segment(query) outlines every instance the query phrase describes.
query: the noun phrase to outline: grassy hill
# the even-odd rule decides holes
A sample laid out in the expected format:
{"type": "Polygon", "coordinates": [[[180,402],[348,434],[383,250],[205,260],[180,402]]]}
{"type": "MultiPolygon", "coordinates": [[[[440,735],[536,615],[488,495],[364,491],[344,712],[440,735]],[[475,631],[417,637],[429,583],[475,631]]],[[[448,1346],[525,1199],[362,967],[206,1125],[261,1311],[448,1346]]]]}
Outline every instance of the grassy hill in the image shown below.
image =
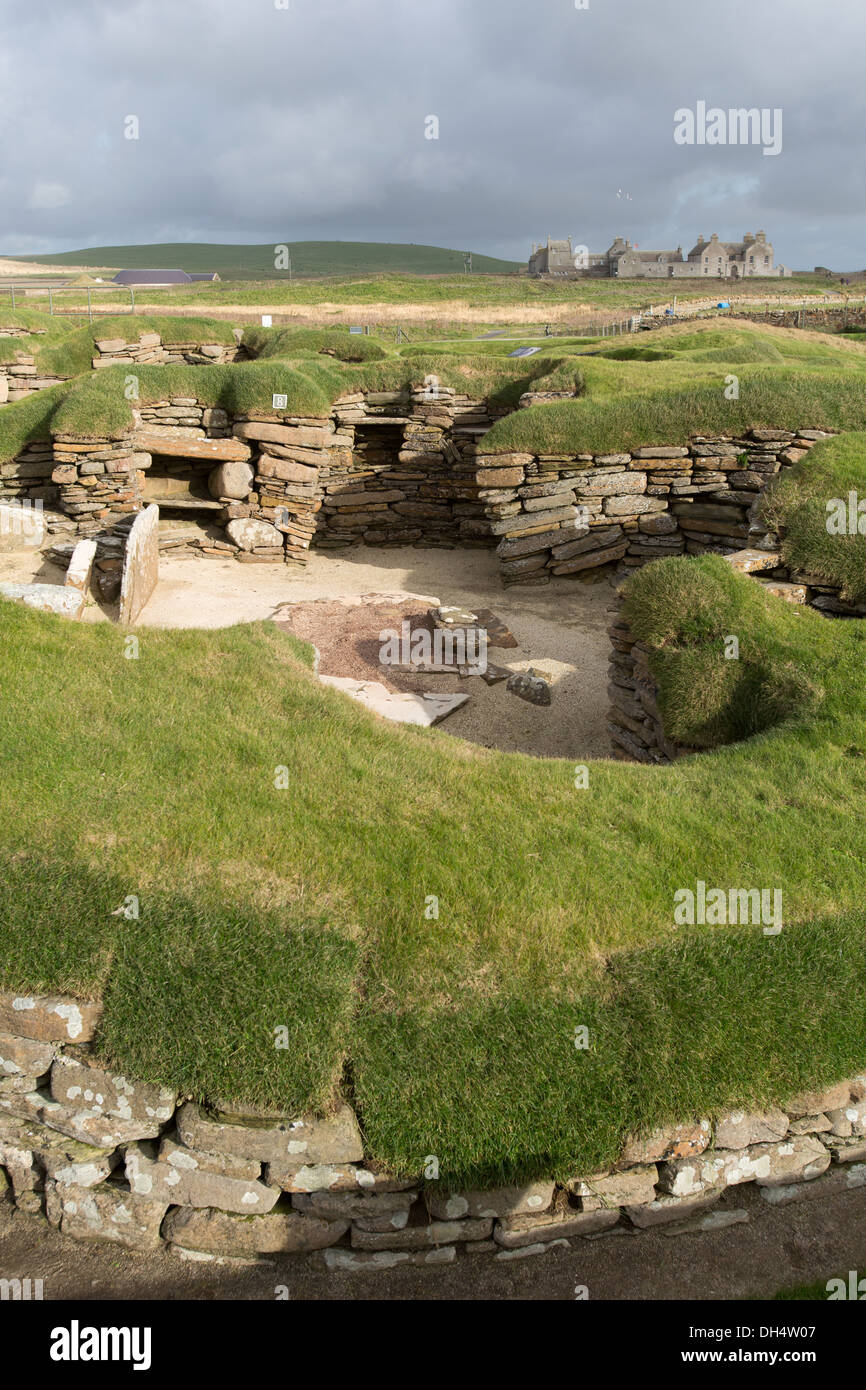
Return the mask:
{"type": "MultiPolygon", "coordinates": [[[[200,243],[191,242],[121,246],[104,246],[38,256],[14,256],[16,260],[37,262],[41,264],[112,267],[129,269],[174,268],[201,272],[216,271],[223,279],[288,279],[288,272],[274,269],[274,243],[259,245],[200,243]]],[[[326,241],[289,242],[293,275],[306,276],[390,272],[430,275],[463,273],[465,252],[427,245],[326,241]]],[[[515,272],[521,267],[516,263],[473,253],[473,273],[506,274],[515,272]]]]}

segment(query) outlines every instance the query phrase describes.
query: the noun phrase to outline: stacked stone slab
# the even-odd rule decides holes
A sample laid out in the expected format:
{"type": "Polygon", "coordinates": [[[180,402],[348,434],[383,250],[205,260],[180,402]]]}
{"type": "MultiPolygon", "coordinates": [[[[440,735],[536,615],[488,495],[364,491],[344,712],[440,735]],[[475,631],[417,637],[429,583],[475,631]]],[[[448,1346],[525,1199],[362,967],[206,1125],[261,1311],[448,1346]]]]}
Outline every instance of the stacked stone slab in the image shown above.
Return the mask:
{"type": "Polygon", "coordinates": [[[612,1169],[486,1190],[456,1191],[384,1170],[366,1156],[356,1116],[344,1102],[326,1117],[290,1116],[259,1107],[244,1114],[182,1102],[172,1089],[136,1080],[101,1061],[95,1049],[101,1005],[66,997],[26,996],[0,992],[0,1195],[6,1186],[17,1208],[45,1218],[65,1235],[149,1251],[167,1247],[187,1259],[252,1260],[280,1254],[317,1252],[331,1270],[439,1264],[482,1252],[507,1261],[603,1234],[663,1227],[670,1234],[744,1221],[749,1215],[731,1203],[731,1190],[745,1183],[757,1183],[763,1198],[774,1205],[845,1191],[866,1184],[866,1076],[859,1076],[759,1113],[736,1111],[630,1138],[612,1169]]]}
{"type": "Polygon", "coordinates": [[[695,436],[682,446],[647,446],[628,452],[564,455],[484,454],[482,443],[477,474],[491,530],[499,539],[500,572],[505,583],[543,584],[556,577],[617,565],[634,568],[667,555],[733,551],[743,548],[760,528],[755,524],[756,506],[765,487],[781,469],[798,461],[826,432],[806,429],[797,432],[754,429],[741,438],[695,436]]]}
{"type": "MultiPolygon", "coordinates": [[[[238,504],[228,509],[231,519],[248,517],[269,525],[283,538],[284,556],[287,561],[304,564],[317,524],[317,514],[321,507],[321,479],[327,478],[333,453],[345,447],[348,437],[337,430],[331,418],[285,416],[278,423],[270,416],[252,414],[234,424],[234,435],[258,450],[253,492],[247,504],[238,504]]],[[[267,556],[272,547],[266,544],[247,553],[255,554],[257,549],[267,556]]]]}
{"type": "Polygon", "coordinates": [[[121,364],[132,365],[179,363],[213,365],[234,361],[238,352],[237,344],[203,343],[193,340],[164,345],[158,332],[142,332],[135,338],[126,339],[122,337],[96,340],[92,363],[94,370],[121,364]]]}
{"type": "Polygon", "coordinates": [[[609,670],[607,729],[611,737],[613,756],[618,759],[651,764],[666,764],[693,750],[674,743],[666,737],[657,703],[658,689],[649,667],[649,649],[643,644],[636,641],[627,622],[620,617],[608,629],[612,647],[609,670]]]}
{"type": "MultiPolygon", "coordinates": [[[[61,508],[85,535],[114,527],[155,493],[143,482],[156,454],[171,456],[174,481],[199,477],[205,464],[230,460],[230,441],[244,447],[254,472],[247,495],[228,488],[210,519],[220,525],[239,520],[256,520],[248,544],[210,538],[165,538],[164,545],[192,545],[209,553],[304,564],[311,544],[331,549],[361,542],[380,545],[496,545],[503,582],[530,584],[617,567],[634,568],[667,555],[734,552],[752,544],[778,545],[757,520],[762,490],[780,470],[798,461],[826,432],[753,430],[743,438],[694,437],[682,446],[646,446],[630,452],[562,455],[486,454],[481,439],[493,420],[486,404],[428,385],[409,392],[357,393],[340,398],[329,416],[310,418],[259,413],[232,420],[223,409],[205,407],[193,398],[171,398],[135,409],[133,431],[118,440],[54,439],[54,467],[46,484],[48,444],[34,444],[0,472],[0,491],[21,495],[30,472],[34,488],[55,487],[61,508]]],[[[850,611],[831,586],[815,581],[813,598],[832,613],[850,611]]],[[[805,582],[778,569],[767,577],[775,582],[805,582]]]]}
{"type": "MultiPolygon", "coordinates": [[[[143,333],[129,342],[122,338],[96,340],[92,365],[95,370],[120,364],[131,368],[142,365],[178,363],[215,365],[233,362],[239,353],[237,344],[216,344],[191,341],[164,346],[158,333],[143,333]]],[[[16,351],[14,360],[0,363],[0,404],[10,403],[63,382],[70,378],[41,372],[34,355],[16,351]]],[[[0,337],[25,337],[23,331],[0,330],[0,337]]]]}
{"type": "Polygon", "coordinates": [[[60,505],[63,511],[76,521],[79,534],[92,535],[111,526],[141,509],[142,503],[132,432],[119,439],[83,440],[75,437],[55,436],[52,481],[59,487],[60,505]]]}
{"type": "Polygon", "coordinates": [[[11,403],[43,389],[48,389],[68,378],[42,373],[38,369],[34,355],[16,351],[15,360],[0,363],[0,404],[11,403]]]}
{"type": "Polygon", "coordinates": [[[323,506],[315,545],[325,548],[338,548],[362,541],[374,545],[450,546],[456,544],[491,543],[476,475],[476,439],[488,429],[494,419],[485,403],[460,395],[432,380],[411,392],[356,393],[339,399],[334,414],[348,441],[332,461],[329,477],[323,484],[323,506]]]}
{"type": "Polygon", "coordinates": [[[28,444],[12,459],[0,465],[0,501],[11,498],[38,500],[48,505],[54,505],[59,499],[59,490],[52,480],[54,466],[54,447],[51,441],[35,441],[28,444]]]}

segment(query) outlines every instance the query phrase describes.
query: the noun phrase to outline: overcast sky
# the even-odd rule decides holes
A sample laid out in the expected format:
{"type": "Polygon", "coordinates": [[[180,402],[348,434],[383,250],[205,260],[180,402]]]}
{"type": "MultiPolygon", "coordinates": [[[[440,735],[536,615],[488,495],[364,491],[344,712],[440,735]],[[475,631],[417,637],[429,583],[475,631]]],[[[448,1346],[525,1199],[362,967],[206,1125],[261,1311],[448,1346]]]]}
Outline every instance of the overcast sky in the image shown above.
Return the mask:
{"type": "Polygon", "coordinates": [[[0,251],[32,254],[87,246],[165,241],[279,242],[307,239],[367,240],[437,244],[525,260],[535,239],[570,236],[595,252],[620,233],[646,248],[691,246],[700,232],[731,240],[765,227],[780,260],[795,268],[864,266],[865,0],[726,0],[722,6],[660,0],[543,0],[0,0],[0,251]],[[703,101],[710,107],[782,110],[782,152],[773,157],[754,145],[681,145],[674,142],[675,112],[703,101]],[[439,139],[425,138],[428,116],[439,118],[439,139]],[[139,139],[125,138],[130,115],[139,121],[139,139]]]}

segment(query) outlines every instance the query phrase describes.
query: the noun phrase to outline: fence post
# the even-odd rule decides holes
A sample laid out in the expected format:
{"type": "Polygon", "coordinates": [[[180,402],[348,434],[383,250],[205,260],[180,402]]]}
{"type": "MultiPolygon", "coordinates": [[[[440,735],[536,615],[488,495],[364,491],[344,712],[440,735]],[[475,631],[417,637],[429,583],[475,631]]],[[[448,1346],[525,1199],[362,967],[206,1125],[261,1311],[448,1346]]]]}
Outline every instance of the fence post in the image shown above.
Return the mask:
{"type": "Polygon", "coordinates": [[[11,287],[12,305],[12,309],[14,310],[16,306],[15,293],[15,288],[14,283],[11,287]]]}
{"type": "Polygon", "coordinates": [[[52,291],[50,286],[48,291],[49,299],[49,311],[50,315],[53,315],[53,302],[52,291]]]}
{"type": "Polygon", "coordinates": [[[88,314],[89,320],[92,324],[93,319],[91,299],[91,291],[89,286],[87,290],[87,294],[88,314]]]}

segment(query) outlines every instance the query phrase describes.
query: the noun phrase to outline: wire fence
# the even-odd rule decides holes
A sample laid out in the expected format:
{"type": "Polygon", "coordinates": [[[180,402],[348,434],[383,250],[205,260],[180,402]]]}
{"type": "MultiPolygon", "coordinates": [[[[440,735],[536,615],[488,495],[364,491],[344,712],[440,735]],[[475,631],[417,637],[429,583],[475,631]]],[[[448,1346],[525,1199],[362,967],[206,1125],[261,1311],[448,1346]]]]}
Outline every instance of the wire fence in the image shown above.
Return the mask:
{"type": "Polygon", "coordinates": [[[74,294],[79,299],[86,296],[88,318],[92,322],[95,314],[114,315],[122,313],[136,314],[134,286],[107,285],[103,286],[42,285],[32,282],[21,284],[5,284],[0,280],[0,294],[10,294],[12,310],[16,309],[19,300],[47,294],[49,302],[48,312],[52,316],[78,316],[84,312],[83,308],[61,309],[56,306],[56,296],[63,294],[74,294]],[[128,310],[115,304],[94,310],[93,296],[107,293],[116,295],[128,291],[131,305],[128,310]]]}

